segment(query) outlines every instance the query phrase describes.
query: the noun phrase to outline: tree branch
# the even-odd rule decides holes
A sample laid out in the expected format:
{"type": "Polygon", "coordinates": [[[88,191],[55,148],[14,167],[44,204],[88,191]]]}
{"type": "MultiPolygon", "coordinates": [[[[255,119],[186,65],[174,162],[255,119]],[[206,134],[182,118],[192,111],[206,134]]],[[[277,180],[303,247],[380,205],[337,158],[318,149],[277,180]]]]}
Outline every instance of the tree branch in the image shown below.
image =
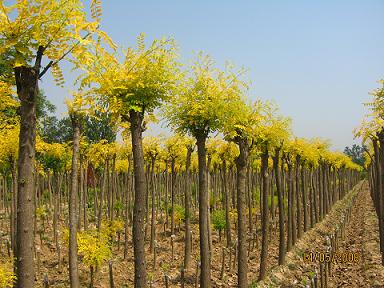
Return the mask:
{"type": "Polygon", "coordinates": [[[34,67],[35,70],[39,72],[41,65],[42,58],[45,50],[45,47],[43,46],[39,46],[37,51],[36,56],[34,67]]]}
{"type": "MultiPolygon", "coordinates": [[[[76,44],[75,44],[67,51],[57,60],[55,61],[51,60],[48,64],[39,75],[38,79],[41,79],[44,74],[54,65],[56,65],[62,60],[69,54],[73,51],[75,47],[76,47],[80,44],[80,40],[78,40],[76,44]]],[[[83,38],[82,36],[82,40],[84,40],[89,36],[91,35],[91,32],[88,32],[83,38]]]]}

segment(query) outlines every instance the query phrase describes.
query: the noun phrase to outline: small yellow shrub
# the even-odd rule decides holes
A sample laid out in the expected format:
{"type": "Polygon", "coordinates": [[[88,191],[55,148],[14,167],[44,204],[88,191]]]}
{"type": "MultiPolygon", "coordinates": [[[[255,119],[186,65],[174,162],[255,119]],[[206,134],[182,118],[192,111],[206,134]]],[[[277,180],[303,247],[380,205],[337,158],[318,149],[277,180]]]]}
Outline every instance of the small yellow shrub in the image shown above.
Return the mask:
{"type": "Polygon", "coordinates": [[[16,279],[16,277],[13,272],[11,260],[7,262],[0,263],[0,287],[5,288],[12,288],[14,283],[16,279]]]}

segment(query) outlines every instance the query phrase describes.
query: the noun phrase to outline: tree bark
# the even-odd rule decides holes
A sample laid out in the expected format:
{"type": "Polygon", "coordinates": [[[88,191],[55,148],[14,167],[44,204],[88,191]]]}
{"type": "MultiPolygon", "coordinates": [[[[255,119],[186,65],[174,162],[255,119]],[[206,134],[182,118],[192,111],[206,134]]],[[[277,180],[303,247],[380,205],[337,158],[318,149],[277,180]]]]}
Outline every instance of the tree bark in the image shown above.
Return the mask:
{"type": "Polygon", "coordinates": [[[34,238],[34,233],[33,228],[35,215],[33,197],[34,197],[35,177],[34,163],[35,157],[36,121],[36,103],[38,91],[38,79],[39,69],[28,67],[16,67],[15,74],[17,89],[17,93],[20,100],[20,123],[19,146],[18,173],[18,185],[16,233],[16,276],[17,278],[15,287],[20,288],[31,288],[34,284],[34,238]]]}
{"type": "Polygon", "coordinates": [[[125,212],[125,225],[124,230],[125,228],[124,243],[124,259],[126,259],[128,254],[128,225],[130,221],[130,208],[131,202],[130,204],[131,186],[131,175],[132,159],[132,155],[128,155],[128,169],[126,179],[127,179],[126,184],[126,194],[125,205],[126,203],[125,212]]]}
{"type": "Polygon", "coordinates": [[[266,145],[263,149],[261,157],[261,173],[263,182],[262,185],[262,191],[263,197],[262,206],[263,210],[262,217],[262,241],[261,254],[260,267],[259,280],[263,280],[265,277],[267,265],[268,251],[268,231],[269,224],[268,201],[269,180],[268,169],[268,149],[266,145]]]}
{"type": "Polygon", "coordinates": [[[380,249],[382,256],[382,263],[384,266],[384,198],[384,186],[383,182],[384,176],[384,131],[381,131],[378,135],[380,146],[378,150],[379,155],[378,159],[379,159],[378,171],[379,184],[377,188],[378,188],[378,213],[380,240],[380,249]]]}
{"type": "Polygon", "coordinates": [[[144,223],[146,204],[146,187],[144,165],[144,161],[142,141],[143,123],[143,114],[137,111],[130,110],[130,117],[133,158],[134,169],[135,191],[133,222],[133,235],[134,257],[135,274],[134,279],[134,287],[139,288],[143,288],[147,287],[146,272],[145,245],[145,227],[144,223]]]}
{"type": "Polygon", "coordinates": [[[299,239],[301,238],[303,233],[302,222],[302,215],[300,199],[301,190],[300,187],[300,156],[298,155],[296,156],[295,169],[295,189],[296,203],[296,207],[297,225],[297,238],[299,239]]]}
{"type": "Polygon", "coordinates": [[[281,184],[280,173],[280,166],[279,162],[280,152],[280,148],[276,148],[275,150],[275,154],[273,158],[273,165],[275,173],[276,185],[277,194],[278,198],[279,218],[279,265],[283,265],[285,261],[285,240],[284,225],[285,219],[284,202],[281,184]]]}
{"type": "Polygon", "coordinates": [[[247,140],[241,139],[238,142],[240,153],[236,160],[237,174],[237,195],[238,227],[237,225],[238,233],[238,286],[236,287],[244,288],[248,287],[247,278],[248,267],[247,258],[247,243],[246,210],[246,184],[247,168],[249,152],[249,146],[247,140]]]}
{"type": "Polygon", "coordinates": [[[152,157],[151,160],[150,182],[151,194],[151,201],[152,199],[151,208],[151,229],[150,248],[151,254],[155,253],[154,252],[155,247],[156,229],[156,214],[155,195],[155,177],[154,173],[155,163],[155,157],[152,157]]]}
{"type": "Polygon", "coordinates": [[[223,192],[225,209],[226,229],[225,227],[226,231],[227,249],[231,246],[232,242],[231,237],[231,226],[229,213],[230,209],[230,205],[229,201],[230,201],[228,193],[229,193],[228,188],[227,181],[227,177],[226,162],[227,161],[223,160],[222,167],[222,178],[223,192]]]}
{"type": "Polygon", "coordinates": [[[186,270],[188,269],[190,265],[191,251],[191,246],[190,215],[190,211],[191,189],[191,177],[190,173],[191,155],[193,151],[192,147],[188,147],[186,159],[186,168],[185,175],[186,179],[185,186],[185,240],[184,263],[184,269],[186,270]]]}
{"type": "Polygon", "coordinates": [[[73,130],[73,153],[72,158],[71,181],[71,186],[69,200],[69,234],[70,232],[69,241],[69,268],[70,284],[72,288],[76,288],[80,287],[79,278],[78,266],[77,251],[77,231],[78,227],[77,206],[78,199],[77,195],[78,191],[78,160],[79,156],[80,136],[80,120],[78,115],[72,113],[71,117],[73,130]]]}
{"type": "Polygon", "coordinates": [[[175,162],[175,158],[172,158],[171,161],[171,235],[174,235],[175,233],[175,226],[174,211],[175,199],[176,181],[175,162]]]}
{"type": "Polygon", "coordinates": [[[209,253],[208,228],[208,194],[207,179],[206,146],[205,148],[207,135],[203,132],[196,135],[198,154],[199,182],[199,219],[200,253],[201,268],[200,279],[200,288],[210,288],[211,286],[210,258],[209,253]]]}
{"type": "Polygon", "coordinates": [[[301,171],[302,195],[303,214],[304,220],[304,232],[306,232],[307,231],[309,226],[308,218],[308,214],[307,195],[307,176],[306,178],[304,166],[302,166],[301,171]]]}
{"type": "MultiPolygon", "coordinates": [[[[11,243],[12,251],[16,251],[16,243],[17,219],[17,188],[18,184],[17,169],[17,161],[13,156],[11,160],[12,166],[11,170],[12,178],[12,188],[11,209],[11,243]]],[[[4,178],[4,187],[6,183],[6,178],[4,178]]],[[[6,194],[4,190],[4,198],[6,198],[6,194]]]]}
{"type": "Polygon", "coordinates": [[[292,174],[292,165],[289,161],[288,164],[288,174],[287,178],[288,194],[288,213],[287,242],[287,251],[290,251],[293,245],[294,224],[293,217],[293,208],[294,210],[293,203],[293,193],[292,189],[293,185],[292,174]]]}

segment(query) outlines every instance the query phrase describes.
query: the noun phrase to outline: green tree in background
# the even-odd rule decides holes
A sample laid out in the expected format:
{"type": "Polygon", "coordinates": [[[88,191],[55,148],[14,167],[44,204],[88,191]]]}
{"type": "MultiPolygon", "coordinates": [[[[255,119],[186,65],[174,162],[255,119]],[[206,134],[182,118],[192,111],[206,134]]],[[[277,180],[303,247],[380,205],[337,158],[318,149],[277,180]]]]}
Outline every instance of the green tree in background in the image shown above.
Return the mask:
{"type": "Polygon", "coordinates": [[[344,152],[347,156],[351,157],[353,162],[359,165],[364,167],[365,160],[364,155],[365,148],[364,145],[362,146],[356,144],[352,144],[354,145],[350,148],[349,146],[345,147],[344,152]]]}

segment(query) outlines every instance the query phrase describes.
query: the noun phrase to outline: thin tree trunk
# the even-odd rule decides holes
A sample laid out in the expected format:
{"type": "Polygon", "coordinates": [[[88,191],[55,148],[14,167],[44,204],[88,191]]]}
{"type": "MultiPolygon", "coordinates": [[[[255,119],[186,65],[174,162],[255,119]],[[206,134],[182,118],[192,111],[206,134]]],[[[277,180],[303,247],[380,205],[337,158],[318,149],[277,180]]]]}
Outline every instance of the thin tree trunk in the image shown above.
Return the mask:
{"type": "Polygon", "coordinates": [[[263,198],[262,206],[263,210],[262,217],[262,241],[261,254],[260,267],[259,280],[263,280],[265,277],[267,265],[268,251],[268,228],[269,224],[268,201],[269,180],[268,169],[268,149],[266,145],[262,151],[261,160],[261,174],[263,182],[262,190],[263,198]]]}
{"type": "Polygon", "coordinates": [[[290,251],[293,245],[293,235],[294,233],[293,228],[294,230],[293,223],[294,225],[293,216],[293,208],[294,210],[293,204],[292,185],[293,187],[292,180],[292,165],[289,161],[288,164],[288,174],[287,178],[288,194],[288,213],[287,242],[287,251],[290,251]]]}
{"type": "MultiPolygon", "coordinates": [[[[17,164],[16,159],[11,159],[12,164],[12,168],[11,172],[12,176],[12,197],[11,202],[12,200],[11,207],[11,246],[13,251],[15,252],[16,250],[16,240],[17,234],[16,236],[17,226],[17,212],[16,214],[17,208],[17,189],[18,185],[17,168],[17,164]]],[[[4,185],[6,185],[6,177],[4,177],[4,185]]],[[[4,198],[6,194],[4,192],[4,198]]]]}
{"type": "Polygon", "coordinates": [[[382,133],[378,133],[380,146],[378,148],[376,143],[375,147],[378,154],[377,161],[377,180],[378,178],[377,187],[377,208],[378,213],[377,214],[379,222],[380,244],[380,250],[382,254],[382,262],[384,265],[384,201],[383,197],[384,187],[383,181],[384,177],[384,132],[380,132],[382,133]]]}
{"type": "Polygon", "coordinates": [[[238,143],[240,154],[236,159],[237,175],[237,198],[238,224],[237,228],[238,232],[238,283],[237,287],[244,288],[248,287],[247,278],[248,267],[247,258],[247,232],[246,221],[247,217],[246,214],[246,184],[247,168],[249,152],[249,145],[247,144],[247,140],[240,139],[238,143]]]}
{"type": "Polygon", "coordinates": [[[171,160],[171,235],[173,235],[175,234],[174,230],[175,230],[174,208],[176,184],[176,179],[175,164],[175,160],[173,157],[171,160]]]}
{"type": "Polygon", "coordinates": [[[209,253],[208,228],[208,197],[207,176],[206,153],[206,147],[205,147],[207,135],[205,133],[201,133],[196,136],[198,152],[199,182],[199,223],[200,245],[200,258],[201,262],[200,285],[201,288],[211,288],[210,258],[209,253]]]}
{"type": "Polygon", "coordinates": [[[296,203],[297,229],[297,237],[299,240],[302,236],[303,232],[302,222],[302,218],[301,215],[302,215],[300,199],[300,191],[301,193],[300,184],[300,156],[298,155],[296,156],[295,171],[295,189],[296,203]]]}
{"type": "Polygon", "coordinates": [[[151,186],[151,201],[152,199],[151,208],[151,230],[150,249],[152,255],[154,252],[155,245],[156,227],[156,220],[155,191],[155,177],[154,173],[155,163],[155,157],[152,157],[151,162],[150,180],[151,186]]]}
{"type": "Polygon", "coordinates": [[[142,148],[143,117],[142,113],[130,109],[130,118],[132,141],[133,159],[134,169],[135,191],[133,222],[133,235],[134,257],[135,274],[134,279],[134,286],[137,288],[145,288],[147,284],[146,273],[145,244],[145,227],[144,222],[146,206],[146,187],[144,165],[143,146],[142,148]]]}
{"type": "Polygon", "coordinates": [[[73,131],[73,149],[72,162],[71,181],[71,185],[69,201],[69,234],[70,232],[69,241],[69,270],[70,282],[71,288],[76,288],[80,287],[79,278],[78,268],[77,249],[77,231],[78,219],[77,215],[78,185],[78,163],[80,140],[80,120],[77,114],[72,114],[71,116],[73,131]]]}
{"type": "Polygon", "coordinates": [[[304,231],[305,233],[308,229],[309,225],[308,218],[307,191],[307,177],[305,177],[305,170],[303,166],[302,165],[301,174],[302,192],[302,199],[304,223],[304,231]]]}
{"type": "Polygon", "coordinates": [[[229,214],[230,208],[229,197],[228,192],[229,194],[227,182],[227,177],[226,162],[227,161],[223,160],[222,169],[222,174],[223,180],[222,180],[224,199],[225,210],[226,228],[227,248],[229,248],[230,247],[232,243],[231,238],[231,226],[229,214]]]}
{"type": "Polygon", "coordinates": [[[273,165],[275,173],[276,185],[278,199],[279,217],[279,265],[283,265],[285,261],[285,240],[284,225],[285,219],[284,202],[280,176],[280,166],[279,162],[280,156],[280,148],[276,148],[275,150],[275,154],[273,158],[273,165]]]}
{"type": "Polygon", "coordinates": [[[124,243],[124,259],[126,259],[128,254],[128,227],[130,215],[130,201],[131,181],[131,175],[132,159],[132,155],[128,155],[128,169],[127,173],[126,190],[126,196],[125,205],[126,203],[125,212],[125,229],[124,238],[125,236],[124,243]]]}
{"type": "Polygon", "coordinates": [[[314,226],[315,222],[315,213],[316,213],[314,201],[315,199],[315,188],[313,184],[313,170],[312,166],[311,166],[309,174],[309,209],[310,215],[309,213],[310,219],[310,226],[311,228],[314,226]]]}
{"type": "Polygon", "coordinates": [[[191,244],[190,211],[191,189],[191,180],[190,169],[192,149],[191,147],[188,147],[186,159],[185,184],[185,240],[184,263],[184,269],[186,270],[188,269],[190,265],[191,251],[191,244]]]}

